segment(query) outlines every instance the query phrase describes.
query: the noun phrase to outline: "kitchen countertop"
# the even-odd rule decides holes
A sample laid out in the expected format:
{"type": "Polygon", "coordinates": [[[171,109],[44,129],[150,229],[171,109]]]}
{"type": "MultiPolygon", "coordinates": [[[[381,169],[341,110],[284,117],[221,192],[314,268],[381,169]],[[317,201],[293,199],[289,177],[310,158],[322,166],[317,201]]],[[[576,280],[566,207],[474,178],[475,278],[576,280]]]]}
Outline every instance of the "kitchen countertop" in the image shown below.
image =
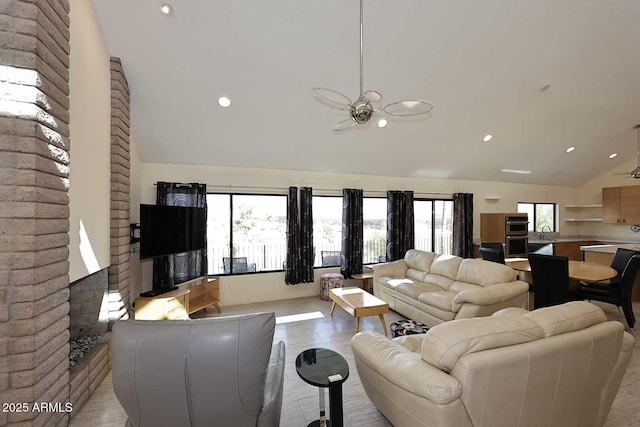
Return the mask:
{"type": "Polygon", "coordinates": [[[640,243],[632,244],[610,244],[592,245],[580,246],[580,250],[585,251],[596,252],[615,253],[618,248],[631,249],[640,251],[640,243]]]}

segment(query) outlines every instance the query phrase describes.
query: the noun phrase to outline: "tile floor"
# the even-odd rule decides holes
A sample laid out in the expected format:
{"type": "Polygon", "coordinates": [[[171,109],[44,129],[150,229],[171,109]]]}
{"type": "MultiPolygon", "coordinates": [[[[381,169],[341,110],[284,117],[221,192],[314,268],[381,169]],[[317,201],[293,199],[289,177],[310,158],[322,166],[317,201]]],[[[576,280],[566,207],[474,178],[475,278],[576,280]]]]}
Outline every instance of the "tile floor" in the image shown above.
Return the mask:
{"type": "MultiPolygon", "coordinates": [[[[287,359],[281,421],[281,427],[298,427],[306,425],[318,417],[318,389],[301,381],[295,370],[295,358],[303,350],[314,347],[329,348],[343,355],[349,364],[350,376],[343,385],[344,417],[345,427],[374,427],[391,425],[376,409],[366,396],[357,373],[350,346],[350,340],[355,331],[355,319],[337,306],[332,318],[330,314],[331,302],[322,300],[317,296],[297,299],[224,307],[222,315],[240,314],[264,311],[272,311],[283,320],[288,316],[310,313],[318,317],[313,319],[280,323],[276,326],[275,340],[285,340],[287,359]]],[[[124,426],[126,417],[113,392],[110,374],[100,386],[90,400],[71,421],[70,426],[81,427],[124,426]]],[[[640,425],[636,417],[638,408],[637,397],[640,392],[640,385],[637,380],[640,375],[640,340],[636,340],[636,347],[630,365],[607,422],[606,427],[640,425]]],[[[378,316],[361,319],[361,330],[371,330],[380,331],[381,327],[378,316]]],[[[621,318],[612,305],[601,305],[611,319],[621,318]]],[[[403,317],[392,311],[384,317],[387,325],[403,317]]],[[[219,315],[211,308],[204,312],[196,313],[198,317],[219,315]]],[[[638,316],[640,305],[634,303],[634,310],[638,316]]]]}

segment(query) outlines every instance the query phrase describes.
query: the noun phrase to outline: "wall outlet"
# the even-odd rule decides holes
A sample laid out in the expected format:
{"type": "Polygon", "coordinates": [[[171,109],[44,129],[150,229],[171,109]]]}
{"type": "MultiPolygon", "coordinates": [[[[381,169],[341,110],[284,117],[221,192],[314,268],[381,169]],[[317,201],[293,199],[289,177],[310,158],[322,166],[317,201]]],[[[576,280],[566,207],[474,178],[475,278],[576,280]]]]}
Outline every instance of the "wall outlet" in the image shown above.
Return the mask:
{"type": "Polygon", "coordinates": [[[222,283],[222,289],[227,289],[228,285],[227,283],[222,283]]]}

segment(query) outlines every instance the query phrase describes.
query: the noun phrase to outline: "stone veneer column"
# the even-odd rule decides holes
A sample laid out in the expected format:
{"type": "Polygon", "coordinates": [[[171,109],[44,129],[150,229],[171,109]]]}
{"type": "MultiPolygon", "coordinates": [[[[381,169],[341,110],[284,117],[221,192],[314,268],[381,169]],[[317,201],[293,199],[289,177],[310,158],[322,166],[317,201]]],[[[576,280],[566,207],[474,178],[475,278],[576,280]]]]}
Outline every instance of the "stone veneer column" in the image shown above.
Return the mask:
{"type": "Polygon", "coordinates": [[[130,143],[129,87],[119,58],[112,57],[110,60],[111,78],[111,235],[110,253],[111,257],[108,280],[109,286],[109,318],[111,322],[128,317],[128,311],[130,296],[130,157],[129,149],[130,143]]]}
{"type": "Polygon", "coordinates": [[[69,418],[63,407],[49,408],[41,412],[33,411],[35,402],[63,403],[69,400],[69,316],[68,236],[69,226],[68,187],[69,159],[69,0],[1,0],[0,5],[0,372],[0,403],[25,403],[26,412],[19,412],[12,407],[0,412],[0,425],[48,426],[65,425],[69,418]]]}

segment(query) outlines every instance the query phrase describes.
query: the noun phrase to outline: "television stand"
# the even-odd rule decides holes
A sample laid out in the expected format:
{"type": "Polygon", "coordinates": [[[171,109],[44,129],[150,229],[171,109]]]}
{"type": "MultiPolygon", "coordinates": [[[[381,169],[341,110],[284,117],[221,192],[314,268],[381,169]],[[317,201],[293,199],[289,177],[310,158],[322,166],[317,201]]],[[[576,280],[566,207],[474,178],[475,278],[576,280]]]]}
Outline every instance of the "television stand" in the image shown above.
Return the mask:
{"type": "Polygon", "coordinates": [[[163,289],[153,289],[149,291],[140,294],[141,297],[154,297],[169,292],[179,289],[177,286],[172,286],[174,287],[163,289]]]}
{"type": "Polygon", "coordinates": [[[147,296],[143,294],[135,300],[135,320],[159,320],[188,319],[190,314],[212,305],[221,313],[219,289],[219,280],[217,277],[203,276],[198,278],[179,284],[176,289],[153,296],[147,296]]]}

